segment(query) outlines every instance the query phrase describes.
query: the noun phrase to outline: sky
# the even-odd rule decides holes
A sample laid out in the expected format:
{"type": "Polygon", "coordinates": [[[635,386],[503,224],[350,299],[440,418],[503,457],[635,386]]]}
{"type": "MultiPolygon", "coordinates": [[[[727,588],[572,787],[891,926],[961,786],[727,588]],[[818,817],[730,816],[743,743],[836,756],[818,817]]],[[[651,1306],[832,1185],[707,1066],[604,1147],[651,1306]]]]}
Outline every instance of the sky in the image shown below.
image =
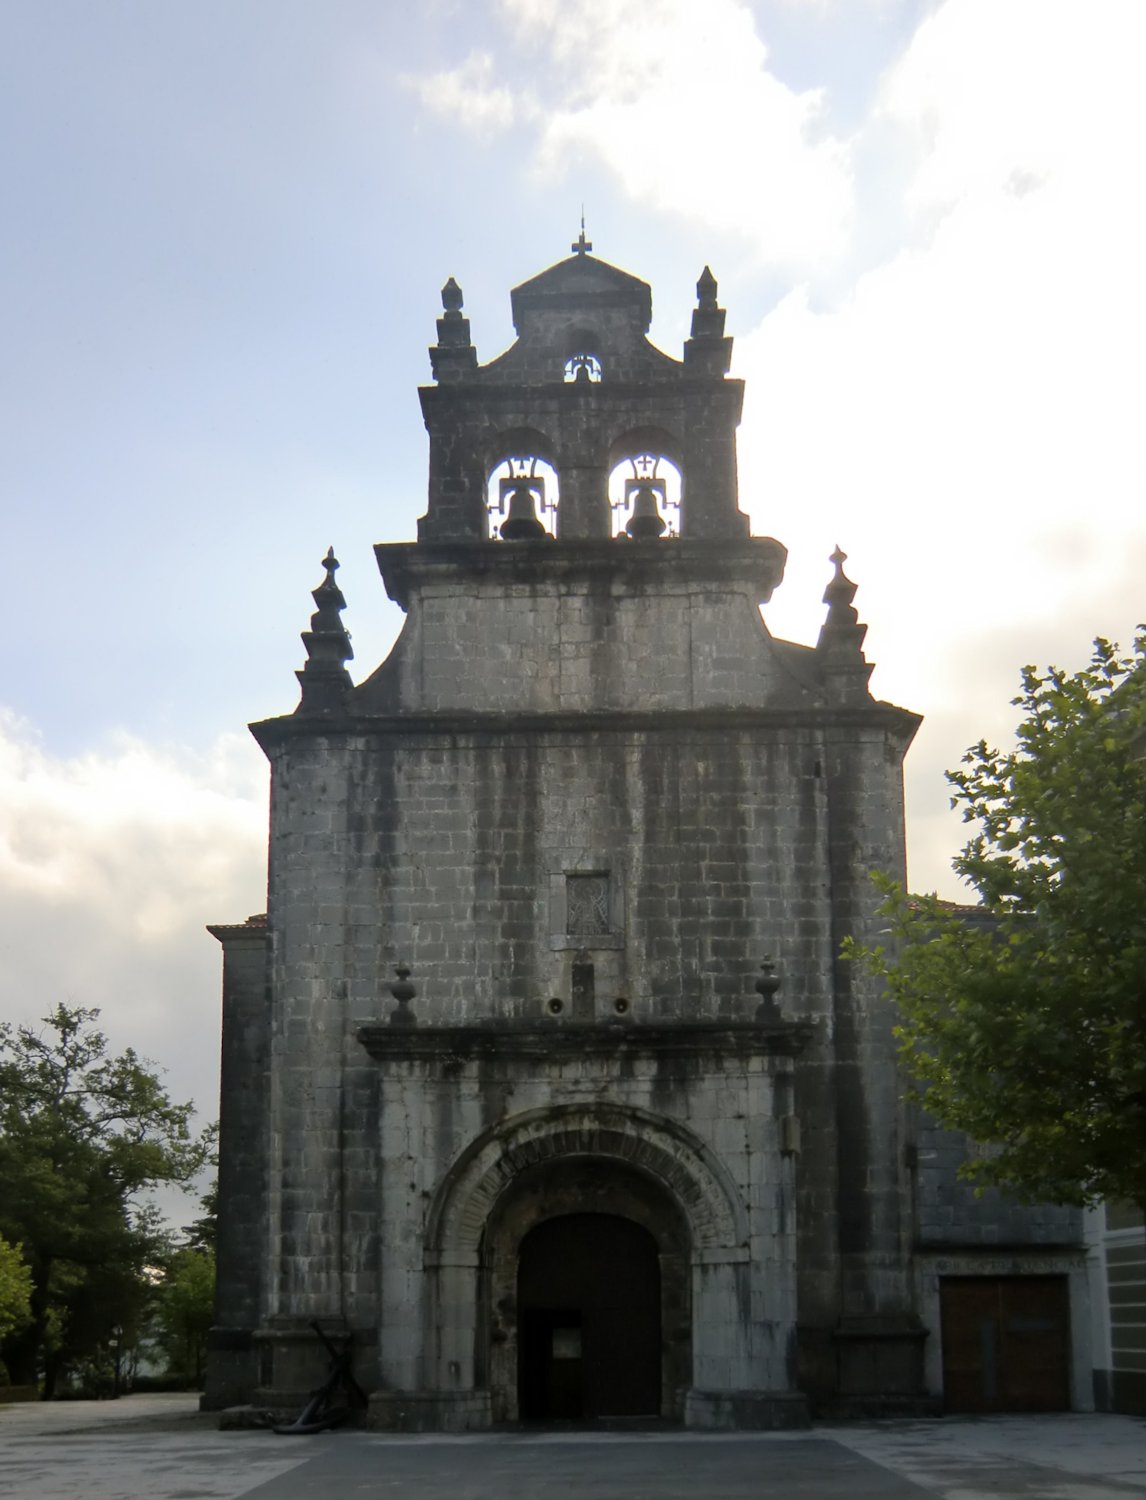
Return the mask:
{"type": "Polygon", "coordinates": [[[6,0],[0,7],[0,510],[6,559],[0,653],[0,1014],[27,1022],[61,1002],[97,1008],[114,1046],[132,1046],[164,1067],[171,1094],[215,1113],[220,951],[203,928],[265,910],[266,765],[245,724],[292,710],[321,557],[335,546],[359,681],[386,655],[403,619],[378,580],[371,544],[411,538],[425,503],[427,445],[417,400],[445,279],[456,276],[483,363],[512,342],[509,289],[568,254],[583,212],[596,254],[652,284],[654,343],[679,358],[704,264],[716,274],[746,398],[740,438],[741,502],[756,530],[789,547],[787,578],[764,614],[774,635],[814,643],[837,542],[857,585],[875,695],[926,715],[906,768],[910,883],[966,899],[949,863],[966,837],[942,774],[978,739],[1007,744],[1023,664],[1081,666],[1099,634],[1128,645],[1146,610],[1146,221],[1141,154],[1146,135],[1146,6],[1132,0],[519,0],[6,0]]]}

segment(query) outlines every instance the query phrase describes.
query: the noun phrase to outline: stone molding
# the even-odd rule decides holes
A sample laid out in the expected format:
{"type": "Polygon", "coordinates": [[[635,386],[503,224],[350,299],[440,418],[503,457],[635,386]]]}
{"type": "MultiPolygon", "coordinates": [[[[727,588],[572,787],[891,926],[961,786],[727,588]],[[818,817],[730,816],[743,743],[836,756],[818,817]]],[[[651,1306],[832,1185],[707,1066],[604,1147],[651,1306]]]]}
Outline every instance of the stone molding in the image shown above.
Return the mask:
{"type": "Polygon", "coordinates": [[[388,595],[405,610],[413,591],[431,582],[454,582],[461,577],[478,577],[485,583],[511,585],[518,581],[536,585],[539,563],[544,562],[546,582],[551,585],[574,578],[609,577],[635,570],[642,592],[677,585],[694,590],[699,580],[740,584],[759,594],[759,602],[767,602],[782,577],[788,550],[774,538],[758,537],[712,540],[677,537],[652,541],[562,539],[559,545],[551,537],[527,542],[479,541],[399,543],[376,544],[375,553],[388,595]]]}
{"type": "Polygon", "coordinates": [[[634,1107],[577,1103],[528,1111],[502,1121],[469,1145],[444,1175],[431,1204],[424,1241],[427,1258],[476,1253],[491,1209],[524,1168],[568,1157],[614,1158],[655,1178],[680,1207],[689,1225],[694,1254],[720,1249],[737,1252],[736,1258],[748,1259],[749,1226],[745,1204],[731,1176],[703,1141],[680,1123],[634,1107]]]}
{"type": "Polygon", "coordinates": [[[707,1020],[647,1022],[608,1021],[599,1023],[557,1020],[534,1023],[491,1018],[484,1025],[395,1027],[383,1022],[361,1025],[355,1035],[373,1059],[382,1062],[420,1060],[438,1063],[444,1073],[455,1072],[475,1058],[613,1056],[617,1054],[696,1057],[706,1055],[747,1058],[771,1055],[790,1057],[798,1055],[814,1030],[810,1023],[707,1020]]]}
{"type": "Polygon", "coordinates": [[[740,731],[756,732],[838,730],[851,734],[863,728],[891,734],[907,748],[922,722],[923,717],[889,703],[875,700],[862,705],[763,706],[751,708],[712,707],[693,709],[551,711],[540,713],[513,710],[501,712],[443,711],[375,714],[355,712],[353,693],[347,709],[325,717],[318,729],[313,718],[286,716],[252,723],[248,728],[265,752],[292,740],[340,739],[357,736],[370,740],[372,748],[387,737],[397,740],[421,736],[435,741],[443,737],[472,737],[475,744],[530,741],[538,734],[567,735],[579,741],[594,733],[655,734],[662,737],[692,733],[726,735],[740,731]]]}
{"type": "Polygon", "coordinates": [[[1068,1273],[1085,1265],[1087,1252],[1086,1247],[1056,1244],[1040,1245],[1029,1244],[1012,1249],[995,1246],[979,1246],[937,1247],[930,1245],[917,1248],[916,1255],[922,1272],[942,1276],[1024,1276],[1068,1273]]]}

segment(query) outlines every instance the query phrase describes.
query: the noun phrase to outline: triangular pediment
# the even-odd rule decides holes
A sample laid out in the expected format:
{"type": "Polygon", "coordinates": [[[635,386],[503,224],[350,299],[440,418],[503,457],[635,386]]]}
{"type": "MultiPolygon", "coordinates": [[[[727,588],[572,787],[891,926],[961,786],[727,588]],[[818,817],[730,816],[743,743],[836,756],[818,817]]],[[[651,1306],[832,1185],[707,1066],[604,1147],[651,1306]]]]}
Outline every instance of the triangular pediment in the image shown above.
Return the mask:
{"type": "Polygon", "coordinates": [[[651,321],[651,287],[638,278],[608,263],[586,254],[577,253],[559,262],[513,289],[511,296],[514,325],[519,334],[523,333],[532,315],[552,310],[568,310],[582,307],[588,312],[598,307],[630,307],[636,315],[643,331],[647,331],[651,321]]]}

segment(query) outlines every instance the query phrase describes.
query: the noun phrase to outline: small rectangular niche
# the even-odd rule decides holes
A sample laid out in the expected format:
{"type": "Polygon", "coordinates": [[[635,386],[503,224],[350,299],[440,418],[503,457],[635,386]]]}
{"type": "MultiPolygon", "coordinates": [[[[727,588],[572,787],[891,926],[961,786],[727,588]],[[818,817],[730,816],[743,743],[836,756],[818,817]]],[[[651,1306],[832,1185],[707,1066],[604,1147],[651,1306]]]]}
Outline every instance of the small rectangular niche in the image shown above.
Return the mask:
{"type": "Polygon", "coordinates": [[[578,874],[566,874],[565,879],[566,907],[566,935],[575,938],[589,938],[611,932],[609,901],[609,880],[608,871],[578,874]]]}
{"type": "Polygon", "coordinates": [[[550,882],[550,947],[555,950],[581,949],[588,950],[621,948],[624,944],[620,884],[613,870],[580,867],[553,873],[550,882]]]}

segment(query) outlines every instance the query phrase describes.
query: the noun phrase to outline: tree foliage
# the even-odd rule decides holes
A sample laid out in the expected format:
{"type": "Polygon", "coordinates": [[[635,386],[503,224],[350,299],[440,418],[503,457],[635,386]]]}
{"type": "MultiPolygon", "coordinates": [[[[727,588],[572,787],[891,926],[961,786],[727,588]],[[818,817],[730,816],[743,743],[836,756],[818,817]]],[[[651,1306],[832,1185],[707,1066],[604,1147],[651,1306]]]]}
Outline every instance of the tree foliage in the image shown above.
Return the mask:
{"type": "Polygon", "coordinates": [[[200,1139],[214,1173],[199,1197],[200,1214],[182,1230],[181,1243],[168,1255],[154,1293],[151,1328],[153,1342],[166,1361],[168,1375],[181,1378],[189,1387],[200,1388],[204,1375],[208,1333],[214,1320],[217,1230],[218,1226],[217,1125],[211,1125],[200,1139]]]}
{"type": "Polygon", "coordinates": [[[169,1238],[147,1193],[161,1183],[188,1183],[204,1163],[205,1147],[191,1132],[192,1105],[172,1103],[152,1066],[130,1050],[111,1057],[105,1036],[93,1026],[99,1012],[61,1006],[44,1019],[44,1028],[0,1026],[0,1234],[20,1246],[31,1274],[31,1323],[5,1341],[4,1354],[14,1380],[32,1384],[43,1373],[48,1395],[61,1369],[80,1365],[102,1347],[132,1339],[143,1318],[149,1287],[149,1269],[165,1254],[169,1238]]]}
{"type": "Polygon", "coordinates": [[[31,1317],[30,1299],[32,1286],[30,1270],[25,1263],[18,1247],[0,1237],[0,1341],[11,1332],[27,1324],[31,1317]]]}
{"type": "Polygon", "coordinates": [[[977,890],[982,905],[972,914],[931,898],[913,898],[884,881],[892,944],[850,952],[884,976],[901,1010],[901,1055],[934,1117],[991,1148],[966,1166],[967,1176],[1046,1200],[1080,1204],[1114,1196],[1146,1204],[1146,638],[1141,633],[1130,657],[1099,639],[1088,667],[1077,673],[1023,671],[1017,745],[1005,754],[981,742],[968,751],[959,770],[949,773],[953,803],[976,829],[954,867],[977,890]]]}
{"type": "Polygon", "coordinates": [[[213,1322],[215,1282],[215,1256],[211,1249],[185,1246],[172,1253],[156,1293],[155,1318],[158,1343],[166,1358],[170,1373],[184,1378],[190,1386],[198,1387],[203,1379],[208,1332],[213,1322]]]}
{"type": "Polygon", "coordinates": [[[218,1122],[214,1122],[205,1128],[200,1138],[200,1145],[204,1155],[204,1168],[211,1173],[206,1186],[198,1197],[199,1215],[188,1224],[182,1233],[185,1247],[214,1255],[216,1250],[218,1231],[218,1122]]]}

